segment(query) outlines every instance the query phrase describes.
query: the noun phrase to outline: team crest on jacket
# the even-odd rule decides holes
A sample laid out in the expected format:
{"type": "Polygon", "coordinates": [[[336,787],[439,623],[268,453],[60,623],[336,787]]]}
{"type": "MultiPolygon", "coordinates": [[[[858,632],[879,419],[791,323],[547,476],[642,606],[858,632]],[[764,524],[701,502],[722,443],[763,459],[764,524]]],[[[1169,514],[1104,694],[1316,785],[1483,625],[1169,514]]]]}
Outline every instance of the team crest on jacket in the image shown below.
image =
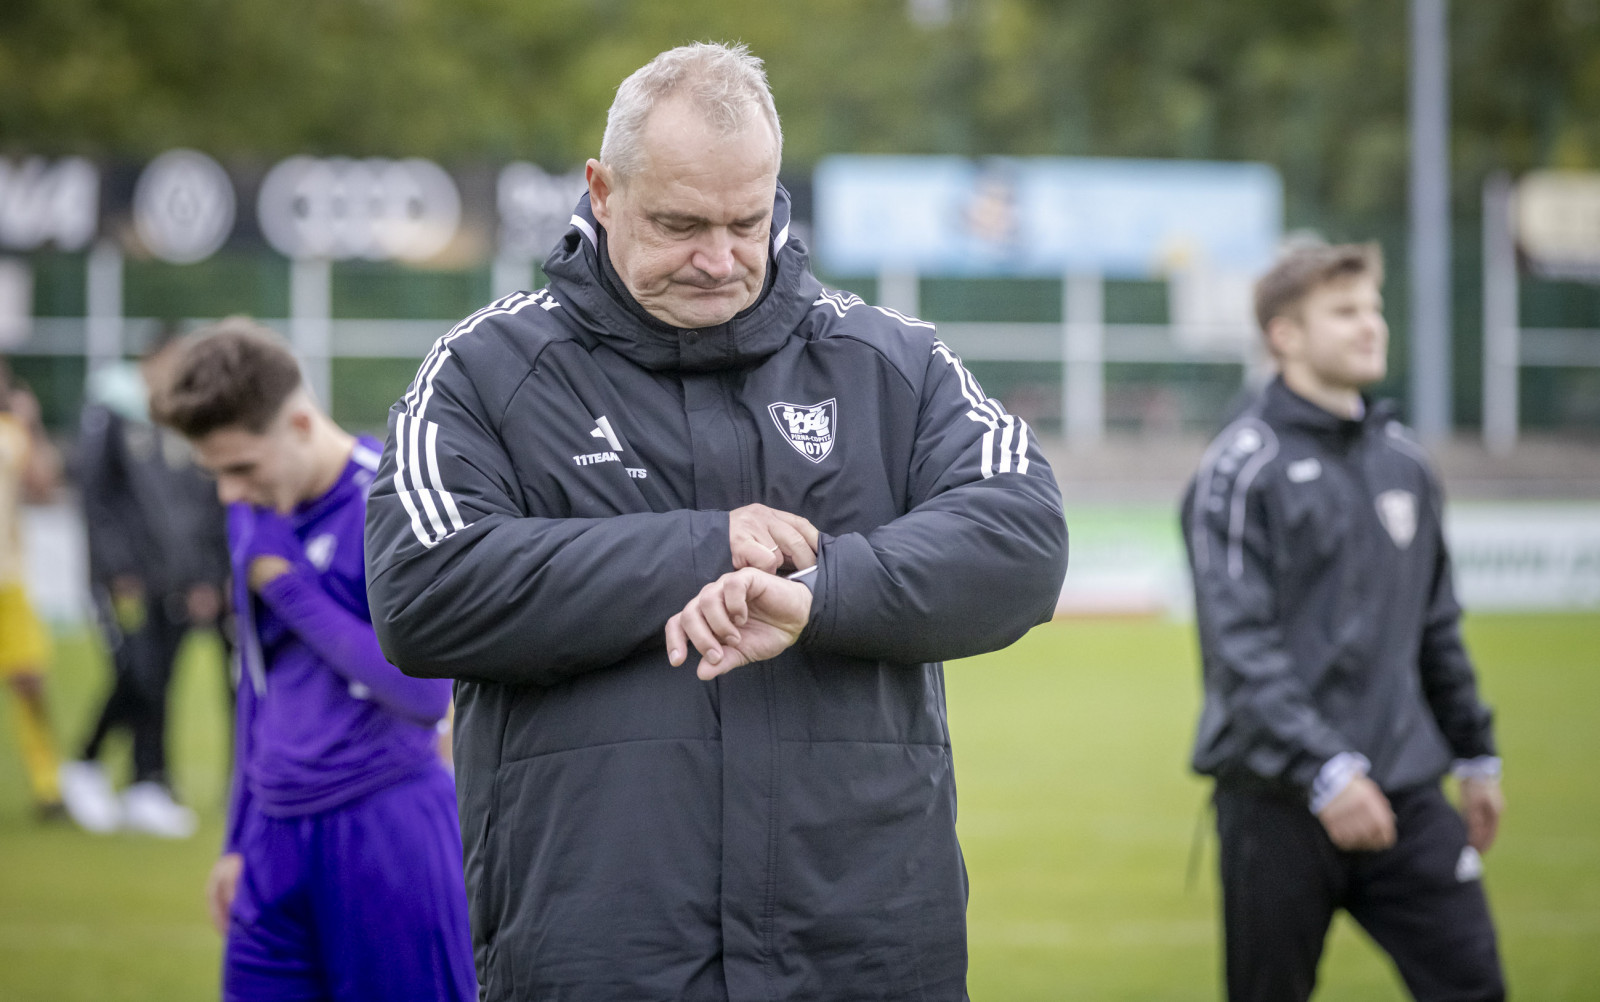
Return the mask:
{"type": "Polygon", "coordinates": [[[337,537],[331,533],[326,533],[315,537],[306,543],[304,549],[307,560],[319,571],[326,571],[331,565],[338,542],[337,537]]]}
{"type": "Polygon", "coordinates": [[[814,463],[819,463],[829,455],[833,446],[836,414],[836,398],[831,398],[817,404],[803,405],[780,402],[769,405],[769,411],[783,436],[799,453],[814,463]]]}
{"type": "Polygon", "coordinates": [[[1394,489],[1379,494],[1375,500],[1376,507],[1380,520],[1397,546],[1402,549],[1407,549],[1414,538],[1417,526],[1417,500],[1414,494],[1406,490],[1394,489]]]}

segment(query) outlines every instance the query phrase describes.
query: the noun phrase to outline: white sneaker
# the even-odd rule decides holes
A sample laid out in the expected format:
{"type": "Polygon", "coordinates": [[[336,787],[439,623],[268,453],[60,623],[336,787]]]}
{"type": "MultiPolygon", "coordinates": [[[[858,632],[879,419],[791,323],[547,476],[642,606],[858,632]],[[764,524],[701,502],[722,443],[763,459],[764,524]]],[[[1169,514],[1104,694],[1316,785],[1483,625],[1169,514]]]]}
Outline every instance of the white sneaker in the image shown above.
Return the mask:
{"type": "Polygon", "coordinates": [[[106,833],[114,831],[121,825],[121,806],[100,764],[90,761],[72,761],[63,764],[59,770],[59,784],[63,802],[74,821],[85,830],[94,833],[106,833]]]}
{"type": "Polygon", "coordinates": [[[159,783],[147,781],[134,784],[122,792],[123,824],[129,829],[165,838],[182,839],[193,835],[197,826],[197,817],[192,810],[176,803],[167,789],[159,783]]]}

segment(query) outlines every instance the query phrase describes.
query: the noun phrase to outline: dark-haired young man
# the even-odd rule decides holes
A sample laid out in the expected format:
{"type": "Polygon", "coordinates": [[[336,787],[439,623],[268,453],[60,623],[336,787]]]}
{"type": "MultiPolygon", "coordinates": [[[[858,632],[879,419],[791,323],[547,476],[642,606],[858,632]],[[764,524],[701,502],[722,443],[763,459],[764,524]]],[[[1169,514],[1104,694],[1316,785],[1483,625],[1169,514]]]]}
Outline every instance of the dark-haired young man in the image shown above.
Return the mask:
{"type": "Polygon", "coordinates": [[[1336,909],[1346,909],[1391,956],[1418,1000],[1488,1000],[1504,998],[1496,937],[1479,877],[1503,807],[1490,711],[1479,701],[1472,665],[1462,645],[1441,516],[1441,491],[1424,455],[1387,402],[1372,404],[1360,392],[1385,375],[1388,330],[1381,309],[1382,264],[1375,245],[1293,248],[1257,283],[1257,316],[1281,375],[1213,443],[1183,502],[1183,526],[1194,576],[1206,692],[1192,764],[1213,777],[1221,857],[1228,994],[1232,1000],[1305,1000],[1311,995],[1327,929],[1336,909]],[[1461,813],[1444,799],[1439,780],[1452,768],[1461,779],[1461,813]]]}
{"type": "Polygon", "coordinates": [[[226,999],[461,1000],[475,998],[453,781],[436,754],[436,730],[451,698],[448,682],[407,678],[382,658],[367,609],[362,536],[367,494],[379,459],[378,442],[348,435],[321,411],[303,386],[296,361],[271,331],[237,318],[218,324],[188,344],[156,399],[156,417],[188,437],[226,505],[241,659],[235,781],[225,848],[207,887],[214,920],[227,936],[223,984],[226,999]]]}

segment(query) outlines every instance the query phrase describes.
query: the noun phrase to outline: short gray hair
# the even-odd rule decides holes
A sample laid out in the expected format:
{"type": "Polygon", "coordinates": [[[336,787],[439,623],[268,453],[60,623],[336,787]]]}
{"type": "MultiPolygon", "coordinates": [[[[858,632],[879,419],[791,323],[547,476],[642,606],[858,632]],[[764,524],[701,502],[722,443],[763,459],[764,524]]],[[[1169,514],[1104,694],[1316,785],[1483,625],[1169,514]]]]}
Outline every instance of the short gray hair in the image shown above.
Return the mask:
{"type": "Polygon", "coordinates": [[[746,45],[698,42],[664,51],[622,81],[607,117],[599,158],[622,181],[642,167],[643,153],[639,139],[649,115],[664,98],[681,93],[705,114],[707,121],[725,136],[744,129],[758,113],[765,118],[775,138],[775,156],[781,164],[782,131],[761,58],[751,55],[746,45]]]}

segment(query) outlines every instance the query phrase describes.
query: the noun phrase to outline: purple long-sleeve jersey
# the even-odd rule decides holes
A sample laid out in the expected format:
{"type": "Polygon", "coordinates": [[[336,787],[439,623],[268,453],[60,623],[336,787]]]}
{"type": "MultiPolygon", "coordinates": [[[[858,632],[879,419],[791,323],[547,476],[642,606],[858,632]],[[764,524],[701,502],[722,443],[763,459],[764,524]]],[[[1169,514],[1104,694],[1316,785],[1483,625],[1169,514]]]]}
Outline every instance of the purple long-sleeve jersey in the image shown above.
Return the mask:
{"type": "Polygon", "coordinates": [[[275,818],[322,812],[439,765],[436,744],[437,726],[451,698],[449,680],[408,678],[384,659],[372,629],[364,576],[363,539],[366,499],[382,447],[371,438],[361,438],[336,483],[324,495],[300,505],[287,517],[299,546],[289,570],[253,596],[248,588],[248,561],[259,518],[273,517],[242,503],[229,507],[228,529],[241,662],[234,786],[226,851],[237,851],[241,822],[248,807],[275,818]]]}

